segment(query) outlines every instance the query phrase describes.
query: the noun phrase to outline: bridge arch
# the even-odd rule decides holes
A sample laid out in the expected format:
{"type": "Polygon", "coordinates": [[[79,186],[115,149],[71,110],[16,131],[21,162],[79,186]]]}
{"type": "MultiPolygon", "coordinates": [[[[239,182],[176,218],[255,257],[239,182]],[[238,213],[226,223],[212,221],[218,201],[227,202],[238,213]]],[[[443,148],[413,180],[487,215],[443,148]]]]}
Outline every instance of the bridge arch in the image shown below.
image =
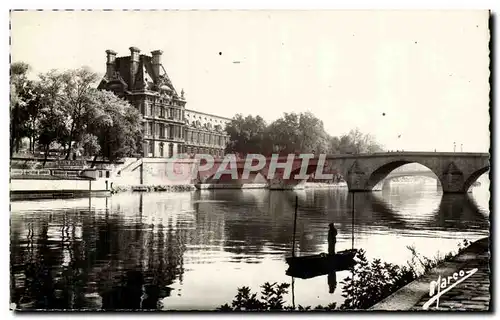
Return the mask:
{"type": "MultiPolygon", "coordinates": [[[[440,188],[442,189],[442,185],[439,174],[435,172],[435,171],[432,167],[427,165],[424,163],[418,161],[404,160],[398,160],[392,161],[387,163],[380,166],[371,173],[368,178],[366,182],[366,190],[372,190],[377,189],[378,186],[391,172],[400,167],[407,164],[418,164],[428,169],[433,173],[435,177],[438,182],[440,188]]],[[[381,188],[384,186],[380,186],[380,190],[381,188]]]]}
{"type": "Polygon", "coordinates": [[[489,170],[489,166],[486,166],[472,173],[466,180],[464,184],[464,191],[467,192],[475,181],[481,176],[489,170]]]}

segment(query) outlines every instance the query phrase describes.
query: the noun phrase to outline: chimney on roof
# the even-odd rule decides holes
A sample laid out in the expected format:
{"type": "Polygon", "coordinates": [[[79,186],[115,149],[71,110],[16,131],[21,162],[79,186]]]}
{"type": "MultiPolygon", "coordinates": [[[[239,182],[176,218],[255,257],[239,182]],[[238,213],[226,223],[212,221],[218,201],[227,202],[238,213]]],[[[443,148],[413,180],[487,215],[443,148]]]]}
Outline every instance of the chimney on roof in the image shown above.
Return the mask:
{"type": "Polygon", "coordinates": [[[133,90],[135,84],[135,80],[139,67],[139,59],[140,51],[141,50],[136,47],[130,47],[129,49],[131,53],[130,56],[130,73],[129,90],[133,90]]]}
{"type": "Polygon", "coordinates": [[[156,50],[151,52],[152,56],[152,66],[154,74],[155,80],[156,81],[160,74],[161,61],[161,57],[163,52],[162,50],[156,50]]]}
{"type": "Polygon", "coordinates": [[[112,79],[115,69],[116,52],[112,50],[106,50],[107,57],[106,68],[106,75],[107,79],[112,79]]]}

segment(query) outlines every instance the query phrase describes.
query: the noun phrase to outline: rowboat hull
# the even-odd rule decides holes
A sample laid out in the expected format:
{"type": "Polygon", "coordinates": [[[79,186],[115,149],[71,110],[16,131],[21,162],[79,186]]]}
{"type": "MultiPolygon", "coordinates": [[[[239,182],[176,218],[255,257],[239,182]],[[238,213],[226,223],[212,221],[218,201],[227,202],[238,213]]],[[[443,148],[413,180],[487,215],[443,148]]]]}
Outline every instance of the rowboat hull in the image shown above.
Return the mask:
{"type": "Polygon", "coordinates": [[[356,249],[341,251],[335,254],[322,254],[299,257],[292,257],[286,258],[286,262],[290,266],[286,273],[287,275],[305,279],[327,274],[338,271],[347,270],[355,264],[354,259],[357,252],[356,249]]]}

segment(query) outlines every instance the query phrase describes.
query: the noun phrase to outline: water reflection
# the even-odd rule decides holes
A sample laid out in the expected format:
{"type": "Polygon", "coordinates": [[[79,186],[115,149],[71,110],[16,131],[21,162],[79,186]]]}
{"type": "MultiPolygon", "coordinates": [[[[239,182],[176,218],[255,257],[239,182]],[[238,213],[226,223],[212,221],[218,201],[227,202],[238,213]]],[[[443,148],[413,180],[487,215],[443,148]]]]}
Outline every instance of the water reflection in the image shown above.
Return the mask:
{"type": "Polygon", "coordinates": [[[337,286],[337,283],[336,272],[330,272],[327,276],[329,291],[330,294],[332,294],[334,293],[337,286]]]}
{"type": "Polygon", "coordinates": [[[171,220],[163,221],[149,225],[141,222],[141,200],[138,208],[139,216],[135,224],[127,226],[118,208],[112,213],[107,204],[103,212],[77,211],[75,215],[65,210],[35,217],[31,216],[23,216],[20,224],[27,223],[26,237],[22,237],[22,225],[13,226],[11,260],[11,270],[13,281],[12,301],[22,308],[37,309],[74,309],[91,308],[122,309],[157,308],[161,298],[168,296],[170,289],[167,287],[183,274],[182,258],[186,233],[179,225],[171,220]],[[96,293],[100,298],[96,299],[96,293]]]}
{"type": "MultiPolygon", "coordinates": [[[[402,239],[410,239],[423,249],[432,249],[422,239],[441,241],[445,238],[461,240],[466,237],[470,240],[488,234],[488,212],[480,208],[471,195],[443,195],[433,190],[417,190],[392,187],[381,193],[355,193],[354,218],[355,224],[353,229],[352,198],[346,190],[311,190],[292,192],[257,190],[221,190],[174,194],[161,193],[116,195],[108,199],[54,200],[11,203],[11,300],[21,309],[175,309],[180,308],[212,309],[232,299],[237,287],[247,285],[257,288],[265,282],[287,282],[285,258],[291,254],[295,197],[299,196],[299,209],[297,222],[296,247],[298,255],[315,254],[327,251],[329,223],[334,222],[338,232],[336,244],[338,251],[358,246],[384,259],[393,258],[397,250],[406,250],[402,239]],[[383,252],[380,243],[391,243],[392,247],[383,252]]],[[[343,298],[335,283],[345,277],[345,272],[330,273],[315,280],[298,281],[295,285],[296,295],[302,305],[316,305],[319,298],[329,303],[343,298]],[[328,293],[324,286],[325,277],[328,284],[328,293]]]]}

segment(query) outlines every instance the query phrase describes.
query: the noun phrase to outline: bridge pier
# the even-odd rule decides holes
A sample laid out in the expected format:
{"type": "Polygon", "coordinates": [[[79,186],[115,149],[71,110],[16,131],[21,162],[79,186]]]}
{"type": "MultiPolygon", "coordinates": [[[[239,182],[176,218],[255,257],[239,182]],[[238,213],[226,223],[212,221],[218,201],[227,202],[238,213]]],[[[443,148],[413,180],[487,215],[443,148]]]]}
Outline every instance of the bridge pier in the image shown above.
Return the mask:
{"type": "Polygon", "coordinates": [[[465,190],[464,176],[462,171],[458,169],[454,162],[451,162],[441,176],[439,176],[439,181],[440,179],[442,190],[443,188],[443,193],[467,193],[467,190],[465,190]]]}

